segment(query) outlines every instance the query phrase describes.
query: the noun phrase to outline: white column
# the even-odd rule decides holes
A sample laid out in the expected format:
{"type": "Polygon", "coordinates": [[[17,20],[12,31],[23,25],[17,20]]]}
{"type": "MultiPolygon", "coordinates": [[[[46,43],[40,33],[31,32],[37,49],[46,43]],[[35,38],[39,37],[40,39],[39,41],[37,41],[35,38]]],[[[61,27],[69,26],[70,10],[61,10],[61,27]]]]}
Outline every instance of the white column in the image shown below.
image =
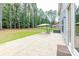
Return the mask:
{"type": "Polygon", "coordinates": [[[65,28],[66,32],[66,42],[68,45],[68,10],[66,8],[66,30],[65,28]]]}
{"type": "Polygon", "coordinates": [[[66,42],[66,8],[63,13],[65,14],[63,14],[64,20],[63,18],[64,24],[63,23],[64,26],[64,30],[63,28],[64,32],[64,37],[66,42]]]}
{"type": "Polygon", "coordinates": [[[71,5],[71,22],[72,20],[71,25],[71,37],[72,49],[74,48],[74,42],[75,30],[75,8],[73,2],[71,5]]]}

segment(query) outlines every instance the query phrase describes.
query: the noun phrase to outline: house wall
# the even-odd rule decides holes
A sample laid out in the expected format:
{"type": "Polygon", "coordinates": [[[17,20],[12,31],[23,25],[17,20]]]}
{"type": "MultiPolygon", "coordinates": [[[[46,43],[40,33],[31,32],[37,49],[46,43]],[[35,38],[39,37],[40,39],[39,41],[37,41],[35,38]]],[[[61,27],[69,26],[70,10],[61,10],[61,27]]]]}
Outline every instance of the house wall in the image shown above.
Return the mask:
{"type": "Polygon", "coordinates": [[[60,17],[60,21],[61,33],[65,39],[66,43],[67,41],[67,36],[68,26],[67,28],[68,24],[67,25],[68,21],[67,23],[68,17],[66,16],[68,16],[67,12],[67,8],[69,4],[65,3],[61,3],[59,4],[60,8],[59,13],[60,11],[59,15],[60,17]],[[62,33],[62,25],[64,28],[62,33]],[[64,23],[65,24],[62,24],[62,20],[64,23]]]}
{"type": "Polygon", "coordinates": [[[0,4],[0,29],[2,29],[2,4],[0,4]]]}
{"type": "Polygon", "coordinates": [[[71,52],[72,55],[79,55],[75,50],[74,45],[74,41],[75,37],[74,39],[75,35],[75,9],[74,5],[75,7],[74,3],[59,3],[59,13],[60,21],[61,33],[63,36],[66,43],[68,47],[70,52],[71,52]],[[63,28],[64,32],[62,32],[62,31],[62,25],[64,29],[63,28]],[[62,21],[64,21],[64,24],[62,24],[62,21]]]}

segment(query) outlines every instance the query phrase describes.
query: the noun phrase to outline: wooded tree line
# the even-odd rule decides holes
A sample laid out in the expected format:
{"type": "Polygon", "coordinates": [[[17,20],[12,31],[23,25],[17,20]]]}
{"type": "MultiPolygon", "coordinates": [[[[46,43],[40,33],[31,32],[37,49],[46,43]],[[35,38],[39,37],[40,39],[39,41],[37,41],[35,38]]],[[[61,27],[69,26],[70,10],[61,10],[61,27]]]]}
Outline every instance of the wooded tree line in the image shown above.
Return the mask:
{"type": "Polygon", "coordinates": [[[3,28],[8,28],[12,29],[15,28],[13,29],[20,28],[18,29],[23,28],[33,28],[37,27],[37,25],[45,23],[50,23],[49,19],[48,21],[48,16],[51,16],[52,19],[54,19],[56,18],[56,11],[50,11],[52,10],[44,12],[42,9],[37,8],[37,4],[35,3],[5,3],[7,4],[3,4],[2,11],[2,24],[3,28]],[[53,15],[53,18],[52,17],[53,15]]]}

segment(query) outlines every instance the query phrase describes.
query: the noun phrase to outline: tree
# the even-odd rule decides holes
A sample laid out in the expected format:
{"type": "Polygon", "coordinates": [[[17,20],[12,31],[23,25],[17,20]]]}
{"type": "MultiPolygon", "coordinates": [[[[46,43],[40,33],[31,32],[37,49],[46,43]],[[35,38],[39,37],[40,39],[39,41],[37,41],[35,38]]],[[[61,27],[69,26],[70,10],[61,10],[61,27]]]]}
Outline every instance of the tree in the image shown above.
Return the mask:
{"type": "Polygon", "coordinates": [[[14,29],[19,28],[34,28],[38,26],[36,25],[40,25],[38,24],[49,22],[49,21],[46,15],[45,16],[45,12],[41,9],[38,9],[36,3],[10,3],[12,4],[6,3],[8,4],[4,4],[3,7],[3,19],[2,17],[3,21],[2,20],[3,24],[3,28],[12,28],[10,29],[16,28],[14,29]]]}
{"type": "Polygon", "coordinates": [[[0,29],[2,29],[2,4],[0,4],[0,29]]]}
{"type": "Polygon", "coordinates": [[[3,4],[3,8],[2,13],[3,14],[2,19],[2,24],[4,28],[9,28],[9,5],[7,4],[3,4]]]}
{"type": "Polygon", "coordinates": [[[54,11],[50,10],[48,11],[46,11],[46,16],[47,14],[48,20],[49,20],[51,25],[54,24],[56,16],[57,16],[57,11],[55,9],[54,11]]]}

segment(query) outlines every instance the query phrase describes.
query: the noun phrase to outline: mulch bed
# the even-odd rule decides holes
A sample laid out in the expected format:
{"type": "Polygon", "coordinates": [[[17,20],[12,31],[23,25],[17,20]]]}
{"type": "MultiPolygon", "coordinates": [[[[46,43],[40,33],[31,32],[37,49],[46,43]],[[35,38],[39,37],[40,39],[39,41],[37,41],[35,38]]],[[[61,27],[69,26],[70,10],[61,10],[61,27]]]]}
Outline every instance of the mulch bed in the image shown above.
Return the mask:
{"type": "Polygon", "coordinates": [[[67,47],[68,46],[62,45],[57,45],[57,56],[71,56],[71,55],[67,47]]]}

